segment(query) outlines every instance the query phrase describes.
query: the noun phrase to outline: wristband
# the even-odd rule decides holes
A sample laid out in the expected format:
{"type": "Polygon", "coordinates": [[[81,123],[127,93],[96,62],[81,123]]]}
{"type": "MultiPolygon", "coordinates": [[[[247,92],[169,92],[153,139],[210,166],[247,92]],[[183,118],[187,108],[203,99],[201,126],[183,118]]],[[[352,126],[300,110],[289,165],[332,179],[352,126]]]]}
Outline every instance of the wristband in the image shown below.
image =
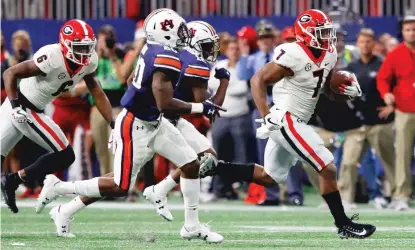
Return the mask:
{"type": "Polygon", "coordinates": [[[115,126],[115,123],[112,119],[109,123],[109,125],[113,130],[115,126]]]}
{"type": "Polygon", "coordinates": [[[204,108],[202,103],[191,103],[191,114],[198,113],[203,113],[203,110],[204,108]]]}
{"type": "Polygon", "coordinates": [[[13,109],[19,107],[20,107],[20,103],[18,99],[17,98],[13,100],[10,100],[10,103],[13,109]]]}

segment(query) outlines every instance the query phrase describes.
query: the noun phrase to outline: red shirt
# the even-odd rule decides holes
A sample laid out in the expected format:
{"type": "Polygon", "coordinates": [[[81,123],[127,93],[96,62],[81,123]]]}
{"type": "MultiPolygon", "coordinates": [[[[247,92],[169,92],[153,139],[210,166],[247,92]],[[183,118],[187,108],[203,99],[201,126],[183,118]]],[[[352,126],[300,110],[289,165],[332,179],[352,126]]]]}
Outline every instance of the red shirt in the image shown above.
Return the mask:
{"type": "Polygon", "coordinates": [[[385,57],[385,59],[381,67],[378,72],[377,79],[377,87],[383,99],[386,93],[391,92],[391,86],[394,81],[396,82],[396,86],[394,87],[392,92],[395,97],[396,108],[403,112],[415,113],[415,51],[411,51],[404,43],[401,43],[385,57]]]}

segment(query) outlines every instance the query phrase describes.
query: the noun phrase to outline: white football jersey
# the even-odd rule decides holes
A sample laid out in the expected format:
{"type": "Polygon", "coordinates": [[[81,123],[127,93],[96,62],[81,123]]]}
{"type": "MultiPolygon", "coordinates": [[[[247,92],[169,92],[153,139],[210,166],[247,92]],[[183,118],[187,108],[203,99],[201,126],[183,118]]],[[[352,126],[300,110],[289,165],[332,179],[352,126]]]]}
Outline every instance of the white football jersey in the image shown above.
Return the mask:
{"type": "Polygon", "coordinates": [[[323,55],[317,60],[305,46],[296,42],[282,44],[275,48],[274,52],[273,61],[274,62],[289,69],[293,72],[293,76],[287,77],[276,83],[273,89],[273,101],[276,108],[289,112],[306,122],[310,119],[313,113],[321,91],[329,73],[335,66],[337,59],[337,52],[335,48],[329,51],[325,51],[323,55]]]}
{"type": "Polygon", "coordinates": [[[96,53],[93,53],[90,59],[89,65],[81,67],[76,71],[74,72],[70,69],[62,52],[59,44],[50,44],[39,49],[34,55],[33,60],[37,66],[46,75],[41,75],[28,78],[22,79],[19,86],[20,91],[31,103],[39,109],[43,110],[46,105],[63,92],[65,92],[73,88],[76,84],[82,80],[84,76],[92,73],[96,71],[98,64],[98,57],[96,53]]]}

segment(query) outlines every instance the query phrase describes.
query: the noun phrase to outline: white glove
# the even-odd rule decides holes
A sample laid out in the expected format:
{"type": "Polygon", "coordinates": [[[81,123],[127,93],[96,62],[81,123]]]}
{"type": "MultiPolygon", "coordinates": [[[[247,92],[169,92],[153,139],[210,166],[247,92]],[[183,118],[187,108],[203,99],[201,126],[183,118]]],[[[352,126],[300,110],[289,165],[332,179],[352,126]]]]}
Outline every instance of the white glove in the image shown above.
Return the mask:
{"type": "Polygon", "coordinates": [[[362,92],[359,84],[355,75],[356,74],[351,74],[351,85],[347,86],[348,85],[341,85],[341,90],[342,94],[349,96],[353,98],[356,97],[360,97],[362,94],[362,92]]]}
{"type": "Polygon", "coordinates": [[[278,110],[280,109],[276,109],[274,110],[273,110],[269,113],[262,119],[256,119],[256,122],[261,122],[262,126],[257,129],[256,137],[260,139],[265,139],[269,137],[269,132],[281,129],[284,125],[283,123],[283,119],[286,113],[286,111],[278,110]]]}
{"type": "Polygon", "coordinates": [[[29,117],[28,113],[20,107],[17,107],[13,109],[12,112],[13,119],[18,123],[24,123],[28,122],[32,123],[31,119],[29,117]]]}
{"type": "Polygon", "coordinates": [[[108,143],[108,149],[111,149],[112,148],[113,155],[115,155],[116,147],[116,141],[113,134],[114,134],[114,130],[112,128],[110,135],[108,143]]]}

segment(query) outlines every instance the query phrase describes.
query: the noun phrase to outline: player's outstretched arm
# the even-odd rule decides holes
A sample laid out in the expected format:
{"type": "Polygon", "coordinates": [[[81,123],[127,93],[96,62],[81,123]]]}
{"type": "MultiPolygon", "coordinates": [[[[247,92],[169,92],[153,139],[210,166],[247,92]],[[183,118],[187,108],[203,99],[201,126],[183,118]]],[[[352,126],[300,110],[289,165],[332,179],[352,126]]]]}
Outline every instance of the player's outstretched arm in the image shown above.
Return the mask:
{"type": "Polygon", "coordinates": [[[88,88],[90,93],[93,97],[96,105],[99,111],[107,122],[113,129],[114,125],[112,114],[112,107],[107,97],[101,87],[95,75],[95,73],[85,75],[84,78],[85,83],[88,88]]]}
{"type": "Polygon", "coordinates": [[[258,109],[262,117],[265,117],[269,113],[269,109],[267,101],[267,84],[275,83],[287,76],[292,76],[292,71],[274,62],[271,62],[266,64],[263,68],[254,74],[250,81],[251,83],[251,90],[253,98],[258,109]]]}
{"type": "Polygon", "coordinates": [[[13,66],[6,70],[3,74],[4,83],[7,95],[12,104],[13,100],[17,100],[17,80],[19,79],[28,78],[33,76],[42,75],[46,75],[45,73],[40,70],[33,60],[29,60],[17,64],[13,66]]]}

